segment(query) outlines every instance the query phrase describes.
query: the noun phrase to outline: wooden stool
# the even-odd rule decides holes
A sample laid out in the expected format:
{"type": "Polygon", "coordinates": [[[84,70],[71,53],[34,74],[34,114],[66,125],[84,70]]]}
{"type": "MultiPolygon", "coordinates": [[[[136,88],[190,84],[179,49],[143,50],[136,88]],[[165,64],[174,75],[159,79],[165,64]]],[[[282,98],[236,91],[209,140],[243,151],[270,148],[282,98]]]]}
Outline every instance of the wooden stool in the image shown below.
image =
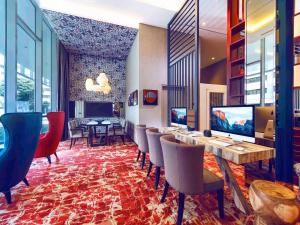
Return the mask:
{"type": "Polygon", "coordinates": [[[292,191],[286,187],[269,181],[260,180],[252,181],[249,191],[249,198],[252,206],[256,215],[255,225],[275,225],[292,224],[296,224],[300,216],[300,209],[298,203],[296,199],[296,194],[292,191]]]}

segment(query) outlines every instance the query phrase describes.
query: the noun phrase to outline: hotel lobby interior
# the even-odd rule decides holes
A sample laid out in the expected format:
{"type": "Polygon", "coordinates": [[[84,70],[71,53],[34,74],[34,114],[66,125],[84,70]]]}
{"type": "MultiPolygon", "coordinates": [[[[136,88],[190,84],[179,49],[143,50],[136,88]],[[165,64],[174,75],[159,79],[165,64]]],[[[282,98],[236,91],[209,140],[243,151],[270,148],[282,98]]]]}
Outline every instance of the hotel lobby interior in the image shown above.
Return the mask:
{"type": "Polygon", "coordinates": [[[35,224],[55,225],[66,224],[132,225],[215,225],[219,224],[258,225],[300,224],[300,0],[0,0],[0,225],[35,224]]]}

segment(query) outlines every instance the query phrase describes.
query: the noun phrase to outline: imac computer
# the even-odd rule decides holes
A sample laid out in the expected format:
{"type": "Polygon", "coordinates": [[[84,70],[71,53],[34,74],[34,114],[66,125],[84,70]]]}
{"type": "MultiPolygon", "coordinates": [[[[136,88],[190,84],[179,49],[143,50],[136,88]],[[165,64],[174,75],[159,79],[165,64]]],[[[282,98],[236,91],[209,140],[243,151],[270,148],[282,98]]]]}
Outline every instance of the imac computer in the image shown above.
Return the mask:
{"type": "Polygon", "coordinates": [[[248,142],[255,143],[255,107],[251,105],[246,105],[244,106],[229,106],[211,107],[211,122],[210,120],[211,130],[213,135],[218,135],[232,138],[235,141],[244,141],[248,142]]]}
{"type": "Polygon", "coordinates": [[[181,107],[179,108],[171,108],[171,126],[179,127],[183,128],[187,128],[187,108],[181,107]]]}

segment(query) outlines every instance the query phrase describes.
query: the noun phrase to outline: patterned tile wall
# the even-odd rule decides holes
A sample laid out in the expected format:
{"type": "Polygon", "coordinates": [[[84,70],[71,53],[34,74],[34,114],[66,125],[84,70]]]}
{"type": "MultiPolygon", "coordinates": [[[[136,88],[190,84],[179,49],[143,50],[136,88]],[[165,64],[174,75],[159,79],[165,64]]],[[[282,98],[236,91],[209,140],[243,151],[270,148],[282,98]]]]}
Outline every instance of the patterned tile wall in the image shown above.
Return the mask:
{"type": "Polygon", "coordinates": [[[78,54],[70,54],[70,101],[90,101],[125,102],[126,96],[126,60],[112,59],[105,58],[97,56],[93,56],[78,54]],[[106,73],[112,88],[111,92],[107,95],[97,92],[93,92],[85,90],[85,82],[88,77],[94,79],[102,72],[106,73]]]}
{"type": "Polygon", "coordinates": [[[104,58],[126,59],[138,31],[137,29],[117,25],[99,21],[84,18],[47,10],[44,10],[43,12],[58,35],[60,40],[69,52],[79,54],[85,54],[106,57],[104,58]]]}

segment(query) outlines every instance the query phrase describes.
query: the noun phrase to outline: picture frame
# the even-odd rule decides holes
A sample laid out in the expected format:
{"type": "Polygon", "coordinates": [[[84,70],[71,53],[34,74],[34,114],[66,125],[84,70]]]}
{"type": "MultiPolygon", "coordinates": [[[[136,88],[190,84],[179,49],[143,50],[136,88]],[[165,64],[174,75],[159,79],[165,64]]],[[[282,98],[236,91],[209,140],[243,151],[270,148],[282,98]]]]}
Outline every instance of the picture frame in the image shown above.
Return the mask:
{"type": "Polygon", "coordinates": [[[130,93],[130,95],[128,97],[128,106],[134,106],[138,105],[138,90],[133,91],[135,92],[130,93]]]}
{"type": "Polygon", "coordinates": [[[158,105],[158,90],[154,90],[144,89],[143,92],[143,104],[149,106],[154,106],[158,105]]]}

